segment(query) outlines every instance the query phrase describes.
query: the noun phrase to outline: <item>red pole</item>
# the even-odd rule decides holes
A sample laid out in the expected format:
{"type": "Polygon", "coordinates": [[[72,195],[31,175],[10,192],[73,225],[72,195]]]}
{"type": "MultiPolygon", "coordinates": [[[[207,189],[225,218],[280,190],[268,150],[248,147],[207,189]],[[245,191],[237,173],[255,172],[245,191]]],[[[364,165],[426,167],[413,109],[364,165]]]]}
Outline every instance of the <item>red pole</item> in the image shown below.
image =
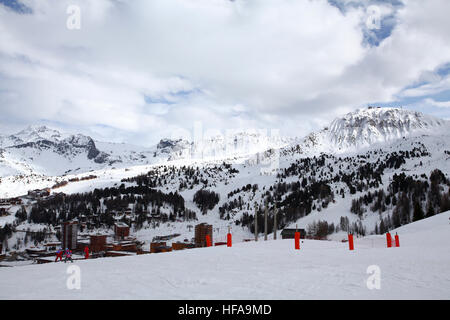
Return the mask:
{"type": "Polygon", "coordinates": [[[386,235],[387,246],[388,248],[392,247],[392,238],[390,233],[388,232],[386,235]]]}
{"type": "Polygon", "coordinates": [[[300,232],[295,232],[295,248],[296,250],[300,250],[300,232]]]}
{"type": "Polygon", "coordinates": [[[211,247],[212,246],[211,241],[211,239],[209,235],[206,235],[206,239],[207,247],[211,247]]]}
{"type": "Polygon", "coordinates": [[[227,236],[227,247],[232,247],[232,237],[231,233],[228,233],[227,236]]]}
{"type": "Polygon", "coordinates": [[[352,234],[348,234],[349,250],[354,250],[353,234],[352,236],[352,234]]]}
{"type": "Polygon", "coordinates": [[[395,241],[396,247],[400,247],[399,238],[399,237],[396,233],[395,237],[395,241]]]}

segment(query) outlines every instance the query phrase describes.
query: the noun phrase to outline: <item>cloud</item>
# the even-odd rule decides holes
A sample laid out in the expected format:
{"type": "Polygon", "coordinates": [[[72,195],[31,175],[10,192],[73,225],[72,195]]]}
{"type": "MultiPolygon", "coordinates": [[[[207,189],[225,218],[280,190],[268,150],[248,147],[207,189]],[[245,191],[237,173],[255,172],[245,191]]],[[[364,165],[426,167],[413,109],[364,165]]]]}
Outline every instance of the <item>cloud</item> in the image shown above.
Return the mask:
{"type": "MultiPolygon", "coordinates": [[[[389,32],[385,32],[377,45],[367,46],[366,8],[375,2],[366,1],[363,6],[351,6],[345,2],[345,11],[325,0],[311,1],[269,0],[254,1],[200,0],[67,1],[27,0],[22,3],[33,13],[22,14],[0,6],[0,110],[4,116],[0,121],[2,127],[22,126],[31,122],[50,122],[91,133],[97,137],[148,145],[175,132],[191,129],[196,121],[202,121],[204,126],[219,129],[257,127],[282,129],[282,134],[301,135],[326,123],[336,115],[375,101],[388,101],[393,99],[426,74],[450,60],[448,32],[449,23],[445,17],[448,0],[406,1],[401,6],[398,1],[376,2],[382,9],[383,18],[389,19],[389,32]],[[81,8],[81,30],[66,29],[67,6],[74,4],[81,8]]],[[[444,85],[438,78],[436,86],[444,85]]]]}
{"type": "Polygon", "coordinates": [[[364,45],[375,46],[380,45],[382,41],[390,36],[397,23],[397,18],[396,16],[398,11],[404,4],[398,0],[361,0],[357,1],[351,0],[327,0],[330,4],[335,6],[345,13],[355,9],[362,10],[365,14],[363,19],[361,22],[361,29],[364,35],[364,45]]]}
{"type": "Polygon", "coordinates": [[[440,108],[450,108],[450,101],[435,101],[434,99],[428,98],[424,100],[423,103],[429,105],[440,108]]]}
{"type": "Polygon", "coordinates": [[[422,75],[420,78],[422,81],[418,84],[406,89],[401,92],[400,96],[407,97],[417,97],[437,94],[445,91],[450,90],[450,75],[444,76],[440,76],[435,73],[430,73],[432,74],[427,73],[424,77],[422,75]]]}

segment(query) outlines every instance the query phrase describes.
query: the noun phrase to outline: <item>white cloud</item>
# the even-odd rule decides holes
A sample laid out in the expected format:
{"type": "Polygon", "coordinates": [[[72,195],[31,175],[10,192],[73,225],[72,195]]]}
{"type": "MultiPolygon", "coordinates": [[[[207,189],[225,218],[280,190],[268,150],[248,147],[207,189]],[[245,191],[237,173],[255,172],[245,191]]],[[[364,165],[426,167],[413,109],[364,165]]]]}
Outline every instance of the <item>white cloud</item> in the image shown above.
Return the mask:
{"type": "Polygon", "coordinates": [[[446,77],[441,77],[435,74],[435,78],[431,78],[426,82],[420,85],[402,91],[400,95],[403,97],[417,97],[437,94],[445,91],[450,90],[450,75],[444,76],[446,77]]]}
{"type": "Polygon", "coordinates": [[[423,102],[424,104],[440,108],[450,108],[450,101],[435,101],[434,99],[428,98],[426,99],[424,99],[423,102]]]}
{"type": "MultiPolygon", "coordinates": [[[[344,14],[325,0],[309,1],[271,0],[248,1],[204,0],[65,1],[27,0],[26,4],[33,9],[33,15],[20,15],[0,7],[0,110],[9,120],[0,119],[0,124],[15,122],[18,126],[39,120],[58,121],[108,138],[119,139],[116,132],[121,132],[123,137],[142,144],[148,144],[181,128],[190,129],[197,120],[212,128],[251,127],[279,128],[294,135],[305,134],[319,124],[325,123],[338,113],[350,110],[373,101],[388,101],[429,71],[450,60],[449,24],[444,13],[449,6],[448,0],[407,1],[398,13],[398,24],[389,38],[384,40],[379,47],[368,47],[363,44],[362,22],[366,19],[365,8],[351,8],[344,14]],[[66,25],[66,6],[77,3],[81,9],[81,30],[67,30],[66,25]],[[118,130],[113,134],[111,129],[94,128],[98,125],[118,130]],[[153,104],[146,103],[145,96],[157,102],[153,104]]],[[[383,15],[392,14],[392,6],[387,4],[383,6],[383,15]]]]}

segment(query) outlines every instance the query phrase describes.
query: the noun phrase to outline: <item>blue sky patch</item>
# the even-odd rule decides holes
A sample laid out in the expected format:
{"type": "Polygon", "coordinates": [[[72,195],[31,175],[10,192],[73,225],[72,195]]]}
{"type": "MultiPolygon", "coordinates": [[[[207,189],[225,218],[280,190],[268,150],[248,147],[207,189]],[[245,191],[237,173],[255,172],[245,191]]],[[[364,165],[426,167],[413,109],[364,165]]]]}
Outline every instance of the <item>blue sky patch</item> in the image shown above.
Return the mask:
{"type": "Polygon", "coordinates": [[[362,21],[361,26],[364,35],[363,42],[365,45],[374,46],[379,46],[383,40],[389,37],[394,29],[396,25],[396,11],[404,5],[401,1],[397,0],[373,0],[366,3],[362,3],[358,1],[330,0],[328,0],[329,4],[330,4],[336,7],[344,14],[351,8],[367,8],[373,5],[391,5],[394,11],[393,14],[385,16],[380,20],[380,29],[369,29],[366,25],[366,21],[362,21]]]}
{"type": "Polygon", "coordinates": [[[24,5],[21,1],[17,0],[0,0],[0,5],[2,5],[11,9],[18,13],[25,14],[31,14],[32,12],[31,8],[28,7],[24,5]]]}

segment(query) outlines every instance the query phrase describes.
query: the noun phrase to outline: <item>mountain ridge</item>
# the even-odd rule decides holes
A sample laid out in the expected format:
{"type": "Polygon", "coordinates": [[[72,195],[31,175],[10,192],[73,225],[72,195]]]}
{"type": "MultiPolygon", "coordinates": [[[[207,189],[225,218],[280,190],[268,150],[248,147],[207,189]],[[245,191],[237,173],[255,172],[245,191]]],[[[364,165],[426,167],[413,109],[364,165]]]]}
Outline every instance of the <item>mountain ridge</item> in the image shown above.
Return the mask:
{"type": "Polygon", "coordinates": [[[399,108],[392,108],[371,107],[364,109],[358,109],[335,119],[327,126],[321,130],[308,134],[302,141],[301,147],[308,151],[315,150],[316,152],[339,153],[359,151],[375,144],[389,143],[402,138],[414,135],[433,134],[437,134],[443,129],[449,128],[449,121],[441,119],[415,111],[399,108]]]}
{"type": "Polygon", "coordinates": [[[407,136],[419,134],[435,134],[440,130],[448,128],[448,121],[406,109],[370,107],[368,108],[355,110],[333,120],[327,127],[309,134],[302,139],[285,137],[274,134],[266,134],[262,131],[235,132],[203,138],[203,140],[191,141],[182,138],[174,139],[162,138],[157,145],[148,148],[116,143],[96,141],[89,136],[81,134],[68,134],[43,126],[29,126],[16,134],[0,136],[0,176],[37,173],[47,175],[60,175],[66,173],[79,173],[97,169],[161,163],[174,160],[225,161],[233,161],[237,159],[249,159],[272,149],[279,149],[283,151],[296,148],[305,154],[338,153],[363,149],[375,144],[389,143],[407,136]],[[58,170],[46,169],[46,158],[51,159],[60,158],[61,165],[58,170]],[[42,164],[36,165],[40,157],[42,164]]]}

